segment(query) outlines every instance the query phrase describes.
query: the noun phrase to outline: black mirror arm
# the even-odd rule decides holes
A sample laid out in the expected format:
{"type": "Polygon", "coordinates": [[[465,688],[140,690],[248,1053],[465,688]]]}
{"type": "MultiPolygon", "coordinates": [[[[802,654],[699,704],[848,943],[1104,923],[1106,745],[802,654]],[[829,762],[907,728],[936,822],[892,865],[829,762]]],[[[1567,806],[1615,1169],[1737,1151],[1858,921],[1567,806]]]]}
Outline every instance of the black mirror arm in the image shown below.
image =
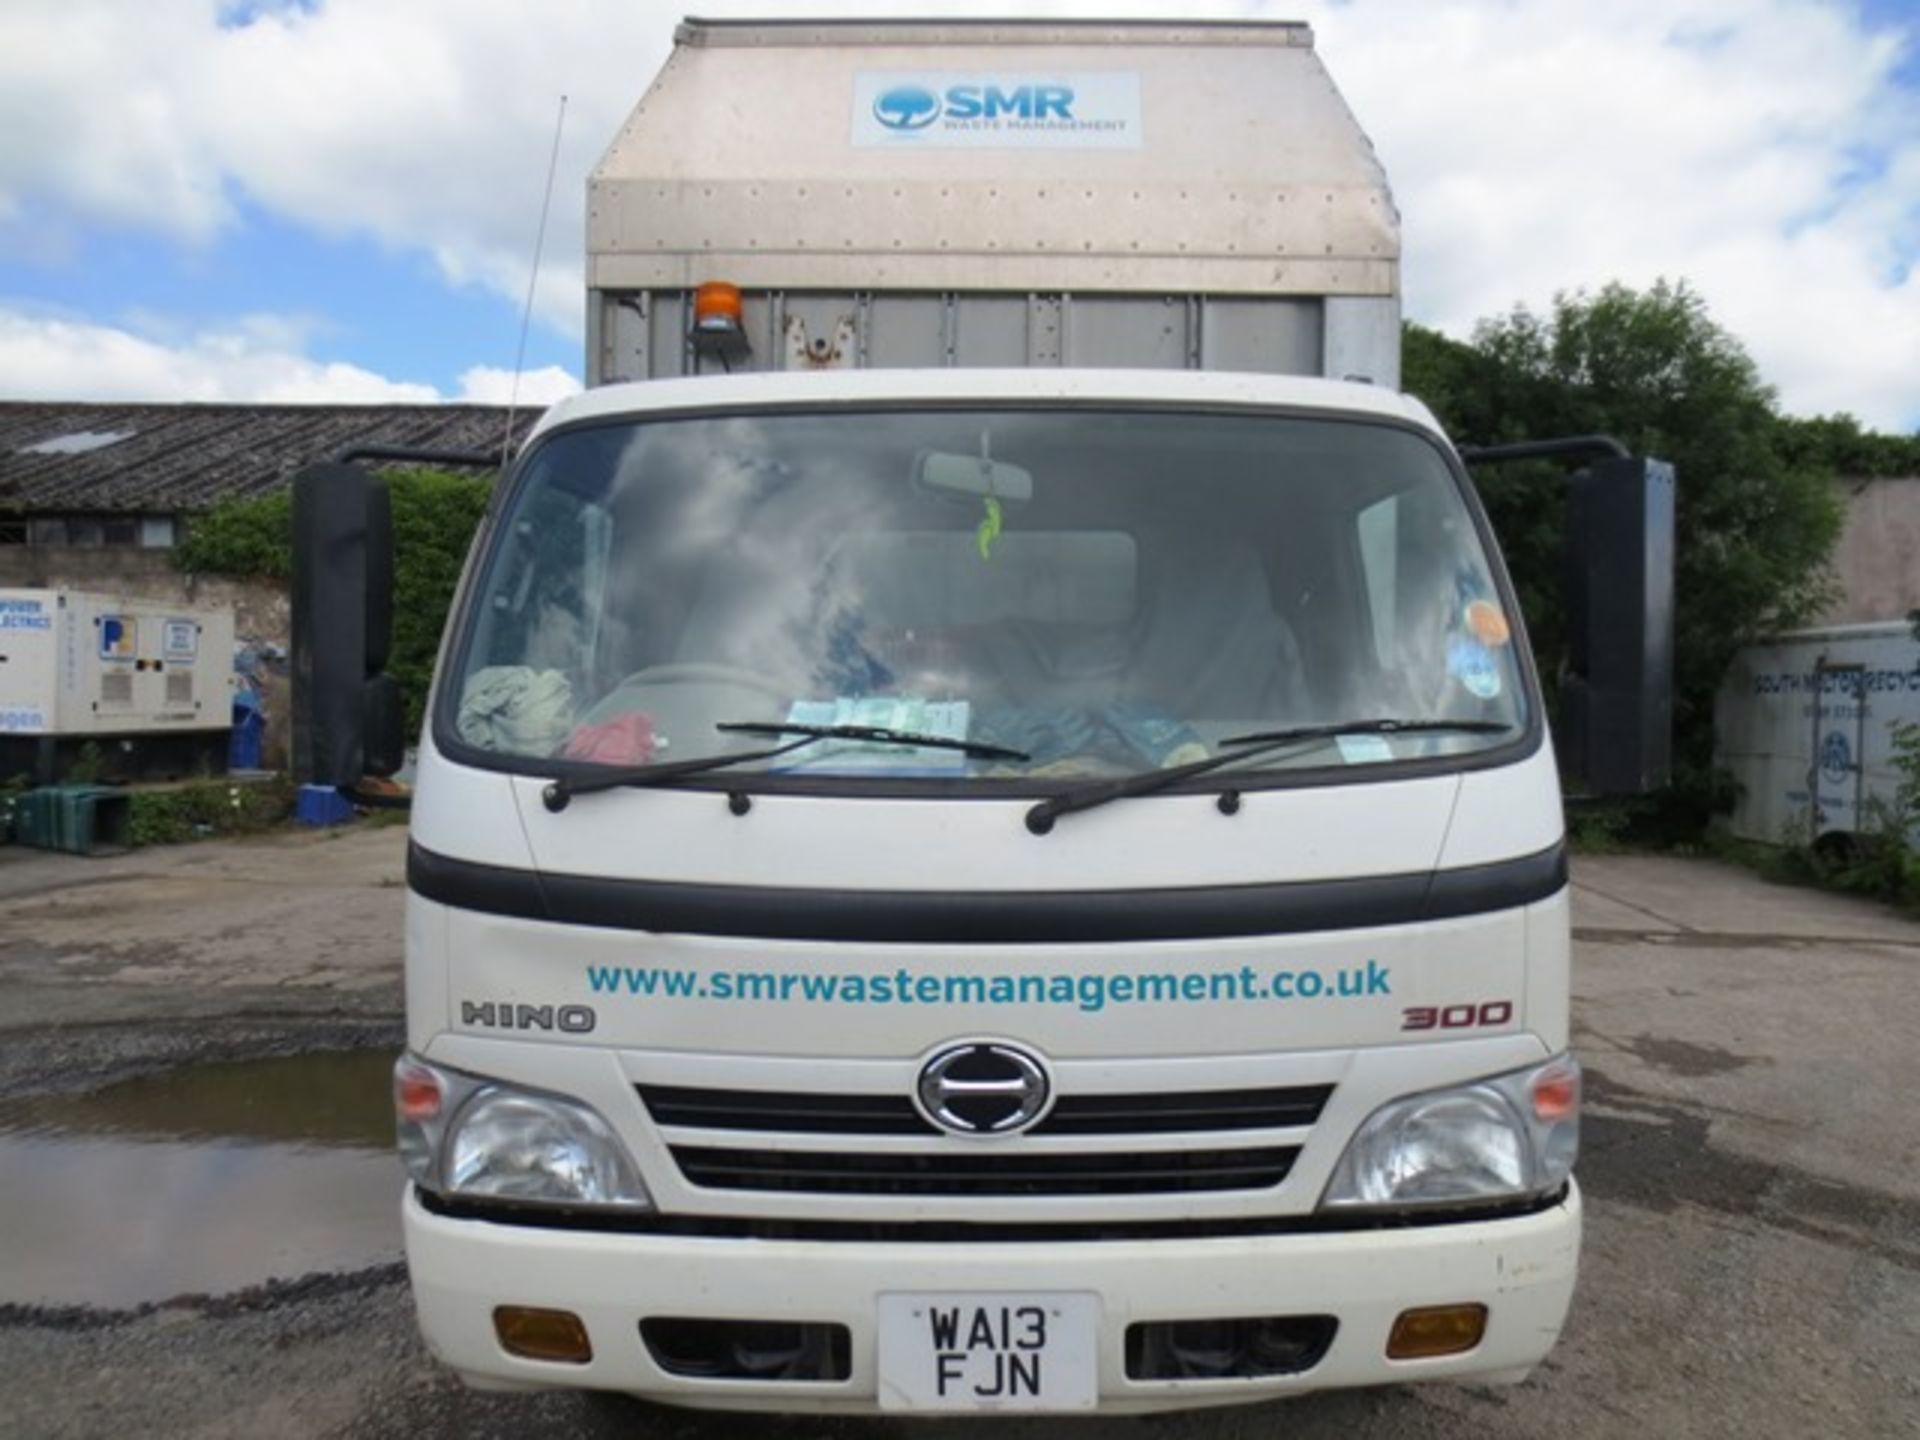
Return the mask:
{"type": "Polygon", "coordinates": [[[505,469],[509,456],[503,451],[461,451],[430,448],[360,444],[345,448],[333,457],[334,463],[348,464],[364,461],[406,462],[481,469],[505,469]]]}
{"type": "Polygon", "coordinates": [[[1633,458],[1627,447],[1614,437],[1603,433],[1488,446],[1459,445],[1457,452],[1464,463],[1469,466],[1542,458],[1588,458],[1596,456],[1626,460],[1633,458]]]}

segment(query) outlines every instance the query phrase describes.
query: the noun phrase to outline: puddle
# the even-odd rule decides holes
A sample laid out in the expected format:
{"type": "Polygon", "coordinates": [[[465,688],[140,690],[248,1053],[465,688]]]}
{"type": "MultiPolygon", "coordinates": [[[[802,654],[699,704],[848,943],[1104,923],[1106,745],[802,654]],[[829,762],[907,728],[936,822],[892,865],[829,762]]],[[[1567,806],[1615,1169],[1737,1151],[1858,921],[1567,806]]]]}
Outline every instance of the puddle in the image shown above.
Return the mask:
{"type": "Polygon", "coordinates": [[[320,1270],[354,1269],[398,1258],[401,1173],[392,1149],[389,1052],[352,1051],[199,1066],[82,1095],[33,1098],[0,1107],[0,1304],[127,1306],[189,1293],[220,1293],[320,1270]]]}

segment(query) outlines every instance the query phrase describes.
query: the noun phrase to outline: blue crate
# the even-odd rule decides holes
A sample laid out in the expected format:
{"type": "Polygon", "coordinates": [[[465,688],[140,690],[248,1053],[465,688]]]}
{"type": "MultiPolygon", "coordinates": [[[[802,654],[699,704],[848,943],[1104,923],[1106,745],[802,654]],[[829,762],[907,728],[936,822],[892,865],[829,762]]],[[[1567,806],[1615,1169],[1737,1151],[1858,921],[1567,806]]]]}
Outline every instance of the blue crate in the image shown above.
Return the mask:
{"type": "Polygon", "coordinates": [[[300,787],[296,799],[294,818],[299,823],[311,826],[327,826],[345,822],[354,818],[354,808],[335,787],[309,784],[300,787]]]}

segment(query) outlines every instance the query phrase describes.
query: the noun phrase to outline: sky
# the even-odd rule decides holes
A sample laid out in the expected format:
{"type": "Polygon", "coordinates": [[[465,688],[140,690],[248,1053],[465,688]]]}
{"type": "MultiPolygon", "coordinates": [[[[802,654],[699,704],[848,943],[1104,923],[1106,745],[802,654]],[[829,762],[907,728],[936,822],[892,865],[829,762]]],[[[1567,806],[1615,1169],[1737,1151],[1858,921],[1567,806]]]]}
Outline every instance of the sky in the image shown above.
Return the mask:
{"type": "MultiPolygon", "coordinates": [[[[548,229],[518,386],[522,402],[543,404],[579,387],[584,327],[583,205],[585,177],[658,68],[684,10],[719,16],[781,13],[775,0],[136,0],[0,0],[0,399],[503,402],[510,392],[559,97],[568,96],[548,229]]],[[[1403,220],[1405,313],[1460,338],[1482,319],[1612,281],[1686,280],[1748,350],[1791,414],[1851,413],[1880,430],[1920,428],[1920,0],[1226,0],[1179,5],[1141,0],[795,1],[800,14],[1075,14],[1308,20],[1328,67],[1382,156],[1403,220]]]]}

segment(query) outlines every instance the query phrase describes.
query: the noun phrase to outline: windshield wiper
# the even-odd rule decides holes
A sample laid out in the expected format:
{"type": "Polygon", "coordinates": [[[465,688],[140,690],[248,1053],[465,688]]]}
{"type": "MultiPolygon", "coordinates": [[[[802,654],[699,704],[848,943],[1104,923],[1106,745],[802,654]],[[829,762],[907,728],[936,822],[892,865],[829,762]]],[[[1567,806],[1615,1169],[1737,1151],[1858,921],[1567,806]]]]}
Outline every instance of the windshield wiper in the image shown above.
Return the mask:
{"type": "Polygon", "coordinates": [[[580,777],[560,776],[549,782],[542,792],[543,803],[550,812],[558,813],[564,810],[575,795],[594,793],[624,786],[640,786],[664,783],[683,777],[780,756],[814,742],[814,737],[806,737],[780,746],[758,750],[605,770],[601,773],[580,777]]]}
{"type": "Polygon", "coordinates": [[[1333,739],[1345,736],[1410,734],[1447,732],[1468,733],[1498,733],[1514,728],[1510,722],[1467,720],[1412,720],[1384,718],[1379,719],[1329,723],[1258,732],[1226,738],[1216,743],[1224,745],[1256,745],[1289,741],[1333,739]]]}
{"type": "Polygon", "coordinates": [[[971,758],[996,759],[1024,762],[1031,760],[1030,754],[1012,748],[952,738],[915,733],[886,727],[852,724],[822,725],[780,722],[722,722],[715,728],[728,732],[761,735],[795,734],[813,740],[830,738],[959,751],[971,758]]]}
{"type": "Polygon", "coordinates": [[[1048,834],[1059,816],[1091,809],[1119,799],[1147,795],[1214,770],[1248,761],[1293,744],[1311,744],[1345,736],[1410,734],[1438,732],[1495,733],[1513,728],[1507,723],[1470,720],[1448,721],[1381,718],[1277,729],[1230,737],[1216,743],[1242,748],[1176,766],[1139,773],[1061,793],[1033,805],[1024,819],[1031,834],[1048,834]]]}
{"type": "Polygon", "coordinates": [[[820,726],[765,722],[722,722],[715,727],[724,732],[772,735],[797,734],[801,738],[766,749],[614,769],[583,777],[557,777],[543,789],[543,805],[553,814],[563,811],[575,795],[594,793],[624,786],[651,785],[751,762],[775,758],[824,739],[837,738],[915,747],[958,750],[973,758],[1027,761],[1031,756],[1009,748],[869,726],[820,726]]]}

